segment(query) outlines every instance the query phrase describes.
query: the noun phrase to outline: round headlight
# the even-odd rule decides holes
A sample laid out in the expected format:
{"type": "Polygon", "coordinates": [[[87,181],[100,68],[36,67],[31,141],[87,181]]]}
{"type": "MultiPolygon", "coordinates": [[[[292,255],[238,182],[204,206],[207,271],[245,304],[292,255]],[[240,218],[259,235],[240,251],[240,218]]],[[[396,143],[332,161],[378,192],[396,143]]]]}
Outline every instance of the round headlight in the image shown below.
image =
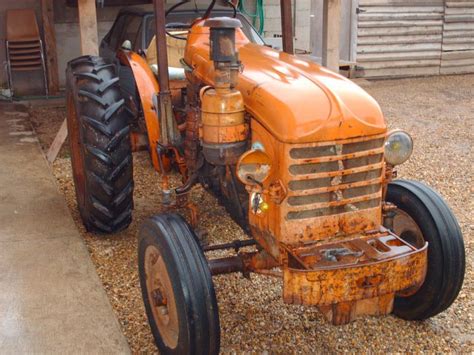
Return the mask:
{"type": "Polygon", "coordinates": [[[404,131],[399,130],[389,133],[387,138],[385,142],[384,153],[386,162],[392,165],[398,165],[403,163],[408,160],[412,153],[413,147],[413,141],[410,135],[404,131]]]}
{"type": "Polygon", "coordinates": [[[254,185],[258,184],[262,184],[265,179],[270,175],[271,163],[271,159],[266,153],[259,149],[252,149],[252,150],[245,152],[240,158],[237,164],[237,177],[245,184],[254,185]]]}

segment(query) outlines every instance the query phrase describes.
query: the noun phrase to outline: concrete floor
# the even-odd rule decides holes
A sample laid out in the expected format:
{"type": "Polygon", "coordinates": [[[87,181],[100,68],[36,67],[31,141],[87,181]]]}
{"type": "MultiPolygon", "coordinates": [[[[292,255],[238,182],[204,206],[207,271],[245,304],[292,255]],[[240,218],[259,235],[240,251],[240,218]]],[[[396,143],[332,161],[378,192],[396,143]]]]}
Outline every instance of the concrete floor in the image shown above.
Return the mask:
{"type": "Polygon", "coordinates": [[[77,230],[30,126],[24,108],[14,105],[0,103],[0,353],[130,353],[129,347],[123,335],[82,239],[77,230]]]}

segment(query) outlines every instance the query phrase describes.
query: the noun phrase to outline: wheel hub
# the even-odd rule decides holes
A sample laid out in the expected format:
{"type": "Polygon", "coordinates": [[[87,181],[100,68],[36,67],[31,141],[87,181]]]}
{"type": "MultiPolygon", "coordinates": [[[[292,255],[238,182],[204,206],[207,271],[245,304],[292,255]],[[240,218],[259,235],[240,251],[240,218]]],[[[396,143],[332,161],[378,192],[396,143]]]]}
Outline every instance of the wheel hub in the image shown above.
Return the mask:
{"type": "Polygon", "coordinates": [[[422,248],[425,243],[425,239],[421,230],[417,224],[407,213],[402,210],[398,208],[394,210],[393,223],[393,232],[408,243],[418,248],[422,248]]]}
{"type": "Polygon", "coordinates": [[[179,331],[179,325],[175,300],[173,289],[171,285],[170,277],[164,261],[158,249],[154,246],[149,246],[145,253],[145,264],[146,276],[147,292],[155,323],[163,340],[169,348],[173,348],[177,346],[179,331]]]}
{"type": "Polygon", "coordinates": [[[152,294],[155,307],[157,307],[166,306],[167,302],[167,300],[165,296],[163,295],[162,291],[158,288],[154,290],[150,293],[152,294]]]}

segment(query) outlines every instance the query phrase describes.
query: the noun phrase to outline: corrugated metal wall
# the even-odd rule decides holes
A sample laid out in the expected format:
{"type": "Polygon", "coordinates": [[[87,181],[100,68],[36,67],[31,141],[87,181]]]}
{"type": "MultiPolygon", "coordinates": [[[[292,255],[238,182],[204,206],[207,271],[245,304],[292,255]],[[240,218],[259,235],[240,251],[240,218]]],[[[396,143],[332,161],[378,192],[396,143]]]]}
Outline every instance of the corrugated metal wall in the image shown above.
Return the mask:
{"type": "Polygon", "coordinates": [[[443,32],[443,36],[440,73],[443,74],[474,72],[474,0],[467,1],[446,1],[443,32]]]}
{"type": "Polygon", "coordinates": [[[357,51],[357,65],[356,76],[363,77],[391,77],[427,75],[437,75],[441,73],[474,72],[474,31],[474,0],[460,1],[430,0],[360,0],[359,5],[357,51]]]}

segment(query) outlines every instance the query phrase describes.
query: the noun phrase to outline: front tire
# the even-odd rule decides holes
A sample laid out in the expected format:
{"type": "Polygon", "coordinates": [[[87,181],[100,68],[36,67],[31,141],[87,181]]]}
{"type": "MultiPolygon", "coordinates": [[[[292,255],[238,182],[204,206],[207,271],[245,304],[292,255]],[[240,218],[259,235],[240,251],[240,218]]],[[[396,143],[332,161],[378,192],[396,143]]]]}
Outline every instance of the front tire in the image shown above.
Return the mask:
{"type": "Polygon", "coordinates": [[[119,88],[119,79],[115,73],[115,65],[107,64],[101,57],[83,56],[68,62],[66,91],[67,99],[67,119],[73,175],[79,212],[87,230],[100,233],[114,233],[124,229],[131,223],[133,203],[133,177],[132,154],[130,139],[130,116],[119,88]]]}
{"type": "Polygon", "coordinates": [[[220,332],[217,302],[210,272],[206,259],[198,244],[196,237],[187,223],[182,217],[176,214],[160,214],[145,221],[140,230],[138,255],[140,283],[147,316],[155,342],[161,354],[218,354],[220,343],[220,332]]]}
{"type": "Polygon", "coordinates": [[[388,185],[386,200],[397,206],[393,223],[394,232],[409,243],[419,247],[426,241],[428,245],[428,261],[426,278],[421,287],[414,294],[407,297],[395,297],[393,313],[398,317],[409,320],[423,320],[434,316],[447,309],[454,301],[459,293],[463,283],[465,268],[465,253],[463,239],[460,228],[453,213],[439,194],[429,187],[419,182],[404,180],[397,180],[388,185]]]}

